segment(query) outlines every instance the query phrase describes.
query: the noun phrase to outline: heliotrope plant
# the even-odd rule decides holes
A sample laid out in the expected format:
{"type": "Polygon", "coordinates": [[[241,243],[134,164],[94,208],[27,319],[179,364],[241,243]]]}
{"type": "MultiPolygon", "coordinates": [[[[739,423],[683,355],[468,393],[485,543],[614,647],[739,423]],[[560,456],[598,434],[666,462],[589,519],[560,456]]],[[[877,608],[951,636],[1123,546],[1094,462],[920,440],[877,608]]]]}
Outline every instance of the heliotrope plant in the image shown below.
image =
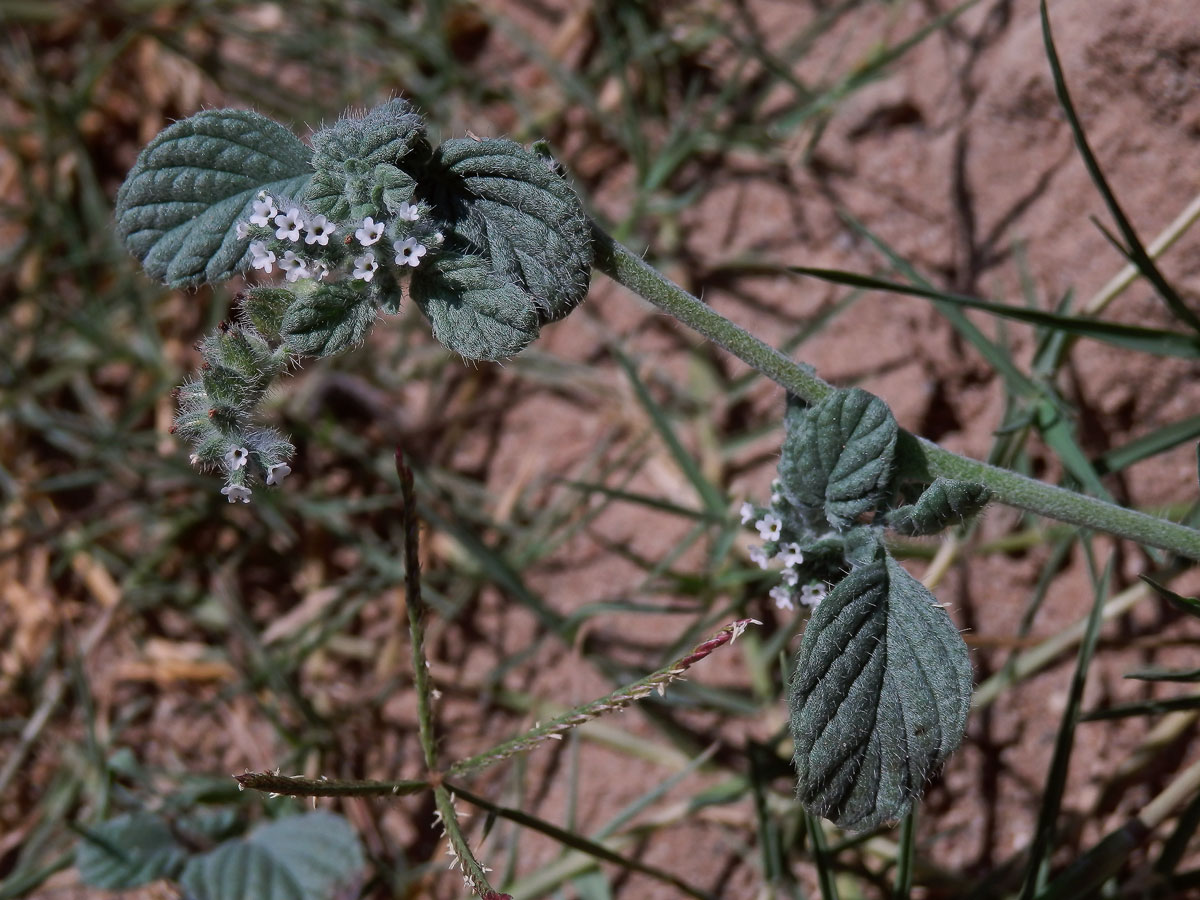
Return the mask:
{"type": "Polygon", "coordinates": [[[902,817],[947,756],[960,745],[971,696],[971,667],[961,635],[929,591],[890,556],[883,539],[886,528],[908,535],[933,534],[979,511],[990,499],[990,490],[979,484],[941,479],[921,490],[911,504],[899,500],[913,488],[898,482],[895,460],[899,429],[885,402],[863,390],[837,390],[813,407],[791,399],[785,419],[786,435],[769,506],[742,505],[742,522],[753,524],[765,544],[751,547],[751,558],[763,568],[782,562],[782,581],[769,592],[778,607],[791,610],[798,603],[815,608],[803,636],[790,689],[791,721],[799,796],[807,808],[853,830],[873,828],[902,817]]]}
{"type": "MultiPolygon", "coordinates": [[[[251,111],[214,109],[173,124],[146,146],[117,197],[117,230],[150,275],[178,288],[220,281],[241,270],[266,279],[239,294],[240,315],[200,342],[201,371],[178,390],[176,433],[194,444],[193,463],[223,472],[229,502],[249,502],[258,482],[276,486],[291,472],[293,447],[282,434],[257,422],[258,407],[271,384],[302,358],[332,356],[362,342],[379,315],[397,313],[407,292],[447,348],[469,359],[500,360],[517,353],[537,337],[541,326],[567,315],[587,294],[592,264],[782,385],[789,395],[778,477],[767,505],[743,504],[741,516],[761,537],[750,556],[763,568],[781,568],[770,598],[781,608],[811,607],[790,686],[791,722],[800,798],[807,808],[851,829],[869,829],[903,817],[935,771],[962,740],[970,699],[972,674],[963,639],[932,595],[889,554],[884,534],[929,535],[962,521],[993,500],[1200,559],[1200,532],[952,454],[899,429],[885,402],[861,390],[838,390],[683,291],[588,220],[576,195],[543,147],[528,149],[509,140],[452,139],[431,147],[418,112],[398,99],[363,115],[348,117],[315,134],[309,147],[282,126],[251,111]]],[[[423,721],[429,717],[423,665],[416,666],[423,721]]]]}
{"type": "Polygon", "coordinates": [[[303,357],[329,357],[362,342],[380,313],[397,314],[406,291],[431,322],[434,335],[450,349],[469,359],[496,360],[516,354],[537,336],[542,325],[565,316],[587,294],[592,260],[591,230],[576,195],[548,156],[507,140],[453,139],[431,148],[420,114],[399,98],[360,116],[345,118],[313,135],[311,148],[282,126],[250,110],[210,110],[169,126],[143,150],[116,198],[117,231],[150,275],[178,288],[217,282],[245,269],[278,279],[240,294],[241,316],[200,343],[201,372],[180,389],[176,433],[194,445],[193,463],[223,471],[229,502],[249,502],[258,479],[275,486],[291,471],[292,445],[276,431],[256,424],[258,407],[271,384],[303,357]]]}

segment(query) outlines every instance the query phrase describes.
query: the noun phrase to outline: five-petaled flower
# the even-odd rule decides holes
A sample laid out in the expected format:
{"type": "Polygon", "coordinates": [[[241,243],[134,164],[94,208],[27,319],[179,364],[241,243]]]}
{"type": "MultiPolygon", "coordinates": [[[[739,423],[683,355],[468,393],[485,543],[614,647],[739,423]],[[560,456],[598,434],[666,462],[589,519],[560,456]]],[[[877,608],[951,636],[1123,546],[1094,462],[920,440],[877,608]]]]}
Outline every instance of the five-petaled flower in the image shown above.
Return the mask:
{"type": "Polygon", "coordinates": [[[794,542],[790,542],[781,546],[779,555],[786,567],[798,566],[803,563],[804,557],[799,544],[794,542]]]}
{"type": "Polygon", "coordinates": [[[369,246],[375,243],[382,237],[385,226],[383,222],[375,223],[372,217],[366,217],[363,221],[362,226],[356,230],[355,236],[363,247],[369,246]]]}
{"type": "Polygon", "coordinates": [[[790,611],[794,609],[793,596],[790,588],[783,585],[779,585],[769,590],[769,596],[775,603],[776,607],[782,610],[790,611]]]}
{"type": "Polygon", "coordinates": [[[305,243],[310,245],[316,243],[322,246],[328,245],[330,235],[336,230],[336,226],[330,223],[324,215],[316,215],[306,224],[306,232],[305,243]]]}
{"type": "Polygon", "coordinates": [[[258,200],[253,203],[252,212],[249,223],[260,226],[269,226],[273,217],[277,214],[278,211],[272,198],[264,192],[260,192],[258,200]]]}
{"type": "Polygon", "coordinates": [[[354,269],[352,273],[352,278],[364,280],[370,283],[378,266],[378,263],[373,252],[369,251],[354,260],[354,269]]]}
{"type": "Polygon", "coordinates": [[[285,463],[277,463],[268,467],[266,481],[266,485],[278,485],[292,472],[291,467],[285,463]]]}
{"type": "Polygon", "coordinates": [[[782,523],[781,519],[773,514],[768,513],[761,519],[757,521],[755,526],[762,538],[767,541],[773,541],[779,539],[782,523]]]}
{"type": "Polygon", "coordinates": [[[412,236],[402,241],[394,242],[393,247],[396,252],[395,261],[397,265],[407,265],[413,267],[419,266],[420,258],[426,254],[427,248],[412,236]]]}
{"type": "Polygon", "coordinates": [[[260,269],[269,274],[272,272],[276,257],[274,252],[267,249],[264,241],[254,241],[249,245],[249,249],[252,255],[252,267],[256,269],[260,269]]]}
{"type": "Polygon", "coordinates": [[[764,569],[768,567],[770,557],[766,552],[764,548],[752,545],[749,549],[749,553],[750,559],[764,569]]]}
{"type": "Polygon", "coordinates": [[[225,459],[231,472],[244,467],[247,463],[249,455],[249,451],[243,447],[235,447],[225,454],[225,459]]]}
{"type": "Polygon", "coordinates": [[[801,589],[801,595],[800,600],[804,605],[814,607],[818,605],[826,596],[827,591],[824,585],[816,584],[806,584],[801,589]]]}
{"type": "Polygon", "coordinates": [[[409,203],[407,201],[400,203],[396,210],[396,214],[397,218],[403,221],[417,221],[419,218],[419,212],[417,206],[409,203]]]}
{"type": "Polygon", "coordinates": [[[277,238],[281,240],[286,239],[294,242],[300,240],[300,230],[304,224],[299,208],[291,208],[287,213],[276,215],[274,221],[277,227],[275,234],[277,238]]]}
{"type": "Polygon", "coordinates": [[[741,519],[741,524],[745,525],[755,518],[756,511],[755,506],[748,501],[744,501],[739,510],[741,519]]]}
{"type": "Polygon", "coordinates": [[[227,496],[229,503],[234,503],[240,501],[244,503],[249,503],[252,492],[250,489],[240,485],[228,485],[221,490],[222,495],[227,496]]]}
{"type": "Polygon", "coordinates": [[[294,282],[304,277],[309,277],[310,273],[306,266],[305,261],[293,252],[289,250],[285,252],[283,260],[280,261],[280,267],[285,273],[286,280],[289,282],[294,282]]]}

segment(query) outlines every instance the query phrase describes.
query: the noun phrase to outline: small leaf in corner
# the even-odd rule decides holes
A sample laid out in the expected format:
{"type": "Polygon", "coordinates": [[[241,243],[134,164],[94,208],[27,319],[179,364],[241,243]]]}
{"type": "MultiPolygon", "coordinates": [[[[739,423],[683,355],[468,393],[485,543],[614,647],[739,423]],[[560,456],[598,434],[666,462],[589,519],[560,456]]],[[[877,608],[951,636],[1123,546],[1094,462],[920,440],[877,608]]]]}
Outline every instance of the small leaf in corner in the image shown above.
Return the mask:
{"type": "Polygon", "coordinates": [[[117,817],[80,831],[81,836],[76,848],[75,862],[81,879],[88,885],[108,890],[126,890],[164,878],[176,877],[188,854],[175,838],[167,824],[157,816],[141,812],[117,817]]]}
{"type": "Polygon", "coordinates": [[[199,900],[305,900],[327,900],[340,889],[351,885],[361,876],[365,863],[361,842],[344,818],[330,813],[318,812],[289,817],[259,826],[246,838],[225,842],[212,851],[190,860],[180,880],[189,897],[199,900]]]}

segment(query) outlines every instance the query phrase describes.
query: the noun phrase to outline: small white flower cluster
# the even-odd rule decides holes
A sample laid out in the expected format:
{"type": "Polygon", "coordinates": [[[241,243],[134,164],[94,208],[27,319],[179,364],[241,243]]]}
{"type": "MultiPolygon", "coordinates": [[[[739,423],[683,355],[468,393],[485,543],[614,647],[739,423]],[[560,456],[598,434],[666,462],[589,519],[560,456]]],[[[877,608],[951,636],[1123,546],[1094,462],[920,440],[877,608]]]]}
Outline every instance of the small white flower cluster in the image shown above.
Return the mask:
{"type": "MultiPolygon", "coordinates": [[[[396,240],[391,244],[395,254],[394,261],[397,266],[417,267],[422,257],[426,255],[428,248],[414,237],[410,236],[400,240],[396,240]]],[[[359,228],[355,231],[355,237],[364,249],[377,243],[384,235],[386,228],[385,221],[376,223],[372,217],[366,217],[359,228]]],[[[379,266],[374,250],[367,250],[364,254],[355,258],[352,277],[370,282],[379,266]]],[[[420,216],[418,207],[403,201],[396,210],[397,220],[404,222],[417,222],[420,216]]]]}
{"type": "MultiPolygon", "coordinates": [[[[271,274],[277,264],[290,284],[304,278],[322,281],[330,274],[330,263],[319,254],[334,258],[337,245],[330,245],[330,239],[339,229],[339,225],[332,223],[323,215],[307,215],[296,205],[282,211],[274,198],[263,190],[253,204],[249,221],[237,225],[236,234],[241,239],[256,237],[249,245],[252,268],[271,274]],[[280,244],[300,243],[302,231],[304,244],[313,249],[305,256],[280,244]],[[260,230],[273,227],[275,243],[270,243],[271,235],[260,230]]],[[[363,252],[353,257],[352,279],[371,282],[379,268],[380,260],[374,247],[387,233],[387,223],[367,215],[354,231],[353,238],[363,252]]],[[[395,266],[416,268],[430,248],[411,234],[392,241],[395,266]]],[[[416,223],[422,218],[419,205],[403,202],[394,210],[397,223],[416,223]]],[[[445,240],[439,231],[431,236],[435,246],[445,240]]],[[[352,239],[346,238],[345,245],[349,245],[352,239]]]]}
{"type": "MultiPolygon", "coordinates": [[[[250,457],[250,451],[245,447],[233,447],[224,456],[227,472],[232,478],[245,477],[239,474],[246,466],[250,457]]],[[[253,491],[243,483],[232,481],[221,490],[221,494],[228,498],[229,503],[249,503],[253,491]]],[[[285,461],[266,466],[267,475],[265,481],[268,486],[278,486],[293,471],[285,461]]],[[[200,464],[200,457],[193,453],[190,460],[194,466],[200,464]]]]}
{"type": "MultiPolygon", "coordinates": [[[[740,508],[741,524],[746,525],[752,523],[765,543],[763,546],[749,545],[749,558],[762,569],[767,570],[772,560],[776,559],[783,562],[782,583],[769,590],[769,595],[779,609],[790,611],[795,609],[794,601],[798,591],[800,601],[804,606],[816,607],[826,595],[826,586],[817,580],[802,584],[800,569],[804,562],[804,555],[800,545],[795,542],[780,542],[784,524],[780,516],[768,511],[759,518],[759,509],[747,500],[740,508]]],[[[772,504],[778,503],[781,498],[773,483],[772,504]]]]}

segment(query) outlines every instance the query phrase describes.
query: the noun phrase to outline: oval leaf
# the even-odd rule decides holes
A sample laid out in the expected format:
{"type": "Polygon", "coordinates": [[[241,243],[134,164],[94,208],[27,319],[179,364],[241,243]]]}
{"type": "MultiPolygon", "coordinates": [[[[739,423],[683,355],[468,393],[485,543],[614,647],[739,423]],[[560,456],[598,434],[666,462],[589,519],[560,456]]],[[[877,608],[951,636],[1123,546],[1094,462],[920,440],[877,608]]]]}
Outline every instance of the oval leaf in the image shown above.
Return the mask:
{"type": "Polygon", "coordinates": [[[366,294],[356,289],[352,283],[319,284],[310,294],[297,298],[283,315],[280,334],[287,346],[298,354],[325,358],[362,342],[376,318],[376,309],[366,294]]]}
{"type": "Polygon", "coordinates": [[[345,820],[330,813],[318,812],[279,820],[259,827],[245,839],[226,842],[211,852],[190,860],[182,875],[181,883],[188,895],[196,900],[245,900],[250,897],[260,900],[328,900],[338,888],[351,884],[359,876],[364,865],[363,851],[357,837],[345,820]]]}
{"type": "Polygon", "coordinates": [[[803,636],[790,689],[791,723],[798,776],[798,797],[807,809],[847,829],[867,831],[906,815],[926,784],[961,741],[970,702],[972,675],[966,647],[946,612],[935,605],[931,593],[888,556],[857,569],[840,582],[816,608],[803,636]]]}
{"type": "Polygon", "coordinates": [[[144,148],[118,193],[115,211],[118,233],[149,275],[175,287],[218,281],[231,275],[247,252],[247,241],[236,238],[235,225],[249,216],[251,203],[261,189],[277,196],[297,196],[311,178],[310,150],[285,127],[250,110],[209,110],[168,126],[144,148]]]}
{"type": "Polygon", "coordinates": [[[856,388],[835,391],[819,404],[803,412],[789,413],[787,432],[778,469],[783,493],[793,504],[822,510],[830,524],[839,529],[849,527],[858,516],[874,507],[891,480],[898,427],[886,403],[868,392],[856,388]]]}
{"type": "Polygon", "coordinates": [[[593,257],[590,226],[573,188],[553,169],[553,163],[510,140],[450,139],[439,145],[434,162],[445,174],[436,179],[436,205],[449,224],[452,232],[475,252],[489,259],[493,271],[527,291],[542,323],[558,320],[571,311],[587,294],[593,257]]]}
{"type": "Polygon", "coordinates": [[[83,881],[91,886],[111,890],[125,890],[163,878],[174,877],[186,858],[186,851],[176,840],[166,823],[156,816],[146,813],[135,813],[114,818],[87,830],[77,844],[75,862],[83,881]]]}
{"type": "Polygon", "coordinates": [[[523,290],[491,271],[485,259],[472,256],[449,256],[438,259],[436,266],[418,269],[412,278],[410,294],[432,324],[435,337],[448,348],[470,359],[497,360],[514,355],[538,336],[538,321],[536,313],[523,290]]]}

